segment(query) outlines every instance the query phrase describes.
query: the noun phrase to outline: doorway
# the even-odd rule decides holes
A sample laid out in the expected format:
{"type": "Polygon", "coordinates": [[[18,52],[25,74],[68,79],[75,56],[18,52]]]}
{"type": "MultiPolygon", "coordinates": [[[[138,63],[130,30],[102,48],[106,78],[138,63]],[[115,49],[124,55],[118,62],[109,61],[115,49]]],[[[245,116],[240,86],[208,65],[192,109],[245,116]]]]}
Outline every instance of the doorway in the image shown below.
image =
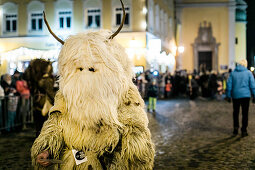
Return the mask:
{"type": "Polygon", "coordinates": [[[206,69],[206,70],[211,71],[212,69],[212,51],[206,51],[202,52],[198,52],[198,62],[199,66],[204,65],[206,69]]]}

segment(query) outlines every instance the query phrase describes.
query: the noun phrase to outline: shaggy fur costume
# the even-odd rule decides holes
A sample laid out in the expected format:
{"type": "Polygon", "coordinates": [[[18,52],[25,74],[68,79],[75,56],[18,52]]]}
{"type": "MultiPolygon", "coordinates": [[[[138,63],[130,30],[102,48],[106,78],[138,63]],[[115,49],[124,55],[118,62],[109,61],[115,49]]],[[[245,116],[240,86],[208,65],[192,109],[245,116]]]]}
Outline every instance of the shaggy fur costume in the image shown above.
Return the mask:
{"type": "Polygon", "coordinates": [[[55,169],[59,168],[64,170],[79,169],[93,169],[97,170],[104,169],[116,169],[120,170],[137,169],[152,169],[154,158],[154,146],[151,140],[151,135],[148,126],[148,119],[144,109],[144,103],[136,87],[132,82],[133,73],[131,67],[132,65],[127,56],[124,48],[119,45],[115,40],[109,40],[110,32],[103,30],[96,32],[84,33],[72,36],[67,39],[59,55],[59,69],[60,81],[59,79],[60,88],[55,98],[55,103],[49,114],[49,118],[45,123],[39,136],[35,141],[31,150],[32,162],[36,169],[45,169],[36,163],[36,156],[45,150],[49,151],[51,159],[59,159],[63,160],[63,164],[53,165],[55,169]],[[75,160],[72,153],[72,149],[84,152],[87,157],[87,161],[79,165],[75,165],[75,160]]]}

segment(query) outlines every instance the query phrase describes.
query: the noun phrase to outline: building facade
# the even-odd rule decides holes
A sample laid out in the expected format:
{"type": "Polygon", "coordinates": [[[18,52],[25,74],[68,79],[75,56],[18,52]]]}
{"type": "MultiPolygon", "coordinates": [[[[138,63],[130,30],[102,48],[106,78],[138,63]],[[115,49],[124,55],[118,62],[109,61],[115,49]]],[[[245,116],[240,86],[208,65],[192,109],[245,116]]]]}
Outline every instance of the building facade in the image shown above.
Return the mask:
{"type": "MultiPolygon", "coordinates": [[[[57,36],[64,40],[70,35],[91,30],[107,29],[112,31],[116,31],[121,22],[122,14],[121,4],[119,0],[0,0],[0,34],[1,74],[8,72],[12,73],[17,67],[20,72],[24,70],[32,58],[46,58],[54,61],[57,60],[58,55],[61,45],[49,34],[46,26],[43,20],[43,11],[45,11],[48,21],[52,29],[57,36]]],[[[126,12],[126,17],[122,31],[116,38],[119,43],[126,48],[128,55],[133,61],[135,70],[143,70],[151,68],[164,71],[167,69],[174,69],[175,61],[175,38],[174,4],[173,0],[123,0],[126,12]]]]}
{"type": "Polygon", "coordinates": [[[247,5],[243,0],[176,0],[177,31],[177,44],[185,47],[184,53],[177,56],[177,68],[182,69],[184,68],[189,70],[205,68],[210,71],[213,70],[221,72],[226,72],[229,68],[233,69],[236,61],[242,58],[246,58],[246,17],[245,12],[247,5]]]}

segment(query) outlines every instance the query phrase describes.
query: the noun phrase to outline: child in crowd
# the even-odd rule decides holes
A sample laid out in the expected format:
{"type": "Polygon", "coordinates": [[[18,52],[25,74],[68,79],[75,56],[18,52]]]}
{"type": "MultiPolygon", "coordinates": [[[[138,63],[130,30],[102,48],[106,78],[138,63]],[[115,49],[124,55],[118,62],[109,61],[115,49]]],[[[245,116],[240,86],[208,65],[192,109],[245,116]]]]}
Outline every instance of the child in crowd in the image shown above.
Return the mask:
{"type": "Polygon", "coordinates": [[[156,80],[154,79],[153,78],[152,84],[149,86],[148,91],[149,102],[148,109],[147,107],[148,112],[152,109],[155,114],[156,108],[156,106],[158,94],[158,88],[156,84],[156,80]]]}
{"type": "Polygon", "coordinates": [[[170,80],[167,80],[167,82],[165,86],[166,96],[168,98],[170,98],[170,96],[172,85],[170,80]]]}

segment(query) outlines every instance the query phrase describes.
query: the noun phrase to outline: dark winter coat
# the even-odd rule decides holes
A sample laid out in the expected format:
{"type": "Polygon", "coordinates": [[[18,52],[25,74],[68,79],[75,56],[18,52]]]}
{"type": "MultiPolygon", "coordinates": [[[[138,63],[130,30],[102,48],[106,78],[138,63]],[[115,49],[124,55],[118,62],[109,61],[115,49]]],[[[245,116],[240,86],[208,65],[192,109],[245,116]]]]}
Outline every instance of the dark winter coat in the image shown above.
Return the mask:
{"type": "Polygon", "coordinates": [[[148,97],[158,97],[158,89],[157,85],[150,85],[148,89],[148,97]]]}

